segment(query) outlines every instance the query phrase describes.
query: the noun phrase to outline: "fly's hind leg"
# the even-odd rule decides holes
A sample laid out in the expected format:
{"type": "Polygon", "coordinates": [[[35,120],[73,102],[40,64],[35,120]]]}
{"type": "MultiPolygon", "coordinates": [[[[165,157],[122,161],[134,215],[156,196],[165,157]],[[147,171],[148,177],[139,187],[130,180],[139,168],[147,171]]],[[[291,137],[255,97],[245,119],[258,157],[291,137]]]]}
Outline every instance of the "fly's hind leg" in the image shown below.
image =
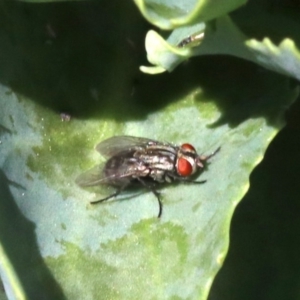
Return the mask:
{"type": "Polygon", "coordinates": [[[156,197],[158,201],[159,207],[158,219],[159,218],[160,218],[162,214],[163,205],[160,197],[160,193],[156,190],[154,186],[150,184],[147,184],[145,181],[138,177],[137,179],[141,184],[152,192],[156,197]]]}
{"type": "Polygon", "coordinates": [[[120,187],[112,194],[102,199],[97,200],[89,202],[92,204],[96,204],[106,201],[110,199],[118,196],[127,186],[127,185],[127,184],[120,187]]]}

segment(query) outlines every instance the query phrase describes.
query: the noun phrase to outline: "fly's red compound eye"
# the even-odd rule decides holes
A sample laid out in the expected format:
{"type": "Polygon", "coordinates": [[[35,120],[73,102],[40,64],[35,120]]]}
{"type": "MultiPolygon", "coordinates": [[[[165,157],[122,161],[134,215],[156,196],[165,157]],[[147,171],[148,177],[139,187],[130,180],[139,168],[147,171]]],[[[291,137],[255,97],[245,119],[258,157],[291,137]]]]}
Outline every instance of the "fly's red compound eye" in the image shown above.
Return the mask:
{"type": "Polygon", "coordinates": [[[196,152],[195,148],[190,144],[188,143],[184,143],[186,144],[182,144],[181,147],[182,149],[190,151],[196,152]]]}
{"type": "Polygon", "coordinates": [[[188,176],[192,174],[193,172],[193,168],[190,162],[184,158],[182,157],[178,159],[177,166],[177,172],[182,176],[188,176]]]}

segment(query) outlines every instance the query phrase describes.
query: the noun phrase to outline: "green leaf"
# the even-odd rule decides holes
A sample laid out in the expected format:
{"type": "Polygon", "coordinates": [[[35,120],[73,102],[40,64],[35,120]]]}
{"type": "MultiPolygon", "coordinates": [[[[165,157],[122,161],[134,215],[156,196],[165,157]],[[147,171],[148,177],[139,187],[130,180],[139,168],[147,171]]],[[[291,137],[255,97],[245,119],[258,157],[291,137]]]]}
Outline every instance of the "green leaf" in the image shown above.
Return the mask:
{"type": "Polygon", "coordinates": [[[249,187],[249,175],[263,157],[266,148],[283,124],[283,113],[298,95],[298,89],[291,86],[287,78],[261,69],[249,63],[223,57],[197,60],[173,73],[152,77],[138,73],[138,66],[143,63],[142,38],[146,25],[129,2],[122,2],[115,11],[116,3],[112,2],[105,6],[95,3],[62,4],[45,7],[9,2],[1,6],[0,17],[6,29],[0,36],[1,53],[0,120],[0,273],[9,299],[182,299],[206,299],[211,285],[225,258],[229,242],[229,226],[234,209],[249,187]],[[161,220],[157,219],[158,206],[155,197],[150,193],[145,192],[136,196],[95,206],[88,204],[99,196],[79,188],[74,181],[80,173],[104,161],[94,149],[97,143],[111,136],[123,134],[142,136],[175,143],[191,142],[200,153],[209,154],[221,145],[221,150],[212,160],[200,178],[208,181],[202,185],[176,184],[162,187],[164,210],[161,220]],[[104,18],[110,12],[111,18],[104,18]]]}
{"type": "Polygon", "coordinates": [[[260,64],[270,69],[286,75],[291,76],[295,78],[300,79],[300,52],[293,41],[289,39],[283,40],[278,47],[271,42],[267,37],[261,43],[255,40],[251,40],[247,42],[247,46],[252,50],[255,56],[256,60],[260,62],[260,64]]]}
{"type": "MultiPolygon", "coordinates": [[[[231,20],[228,16],[216,20],[214,28],[210,27],[202,33],[204,36],[199,46],[196,47],[178,48],[177,45],[182,39],[184,35],[189,36],[199,31],[194,26],[186,28],[175,29],[166,41],[158,34],[154,30],[149,31],[146,37],[146,46],[149,62],[155,65],[155,67],[141,67],[141,70],[146,73],[151,73],[152,69],[161,68],[160,74],[165,70],[171,71],[184,61],[194,56],[224,54],[239,57],[253,62],[273,71],[300,79],[300,53],[294,42],[289,39],[284,39],[277,47],[271,40],[266,38],[261,42],[254,39],[247,39],[231,20]]],[[[199,27],[204,25],[198,23],[199,27]]]]}
{"type": "MultiPolygon", "coordinates": [[[[62,288],[68,300],[76,296],[82,299],[124,299],[190,297],[205,300],[214,276],[222,264],[228,247],[228,233],[231,216],[236,205],[248,189],[248,176],[255,165],[261,160],[264,150],[282,123],[280,115],[287,99],[293,100],[296,95],[276,79],[265,85],[272,91],[259,99],[240,101],[227,105],[227,115],[202,94],[199,86],[175,102],[141,120],[130,120],[123,122],[96,120],[62,122],[58,115],[14,94],[1,97],[6,113],[1,116],[1,124],[14,133],[2,134],[1,145],[2,168],[11,184],[10,190],[2,200],[1,211],[1,222],[2,242],[9,258],[12,250],[10,237],[15,237],[13,242],[27,241],[28,246],[18,249],[18,255],[25,258],[30,250],[33,261],[42,259],[62,288]],[[201,151],[209,153],[221,144],[223,150],[212,160],[208,170],[200,177],[209,181],[202,186],[194,185],[177,185],[163,188],[164,213],[161,220],[157,219],[157,203],[153,195],[147,193],[126,201],[116,201],[93,207],[87,203],[96,197],[79,189],[74,183],[74,178],[88,167],[99,163],[100,158],[92,148],[97,142],[114,134],[129,134],[176,142],[190,141],[201,151]],[[13,221],[16,229],[5,233],[4,229],[13,221]],[[219,119],[219,125],[214,128],[206,127],[219,119]],[[260,117],[256,114],[263,109],[267,115],[260,117]],[[236,124],[231,128],[227,122],[231,119],[236,124]],[[270,89],[276,83],[277,89],[270,89]],[[145,289],[149,290],[146,297],[145,289]],[[36,235],[34,240],[34,226],[36,235]]],[[[22,270],[27,270],[26,264],[14,260],[12,256],[12,266],[16,263],[16,269],[4,266],[4,273],[15,272],[22,284],[8,282],[16,294],[25,290],[28,298],[35,294],[40,279],[33,276],[29,282],[23,282],[22,270]]],[[[58,287],[50,283],[40,263],[33,266],[33,272],[42,273],[44,288],[51,296],[55,291],[59,295],[58,287]]],[[[2,93],[8,90],[2,86],[2,93]]],[[[3,186],[2,192],[9,188],[3,186]]]]}
{"type": "Polygon", "coordinates": [[[238,7],[246,3],[246,0],[230,0],[226,1],[220,0],[211,1],[207,0],[197,0],[199,1],[191,0],[184,1],[170,0],[161,1],[149,0],[135,0],[136,4],[145,18],[151,23],[160,28],[165,29],[173,29],[180,26],[194,24],[208,21],[228,13],[234,10],[238,7]]]}
{"type": "MultiPolygon", "coordinates": [[[[234,22],[225,13],[214,16],[215,20],[207,22],[213,18],[201,19],[192,23],[187,19],[167,37],[161,35],[152,30],[147,33],[146,40],[146,45],[148,61],[155,66],[149,67],[142,66],[141,70],[146,73],[151,74],[161,73],[166,70],[170,72],[175,69],[178,65],[194,56],[223,54],[230,55],[245,59],[253,62],[273,71],[299,79],[300,52],[295,44],[300,40],[298,24],[293,21],[293,15],[285,10],[281,10],[280,13],[270,13],[271,5],[269,10],[261,1],[252,1],[244,7],[235,11],[233,15],[234,22]],[[182,42],[191,39],[199,39],[199,43],[192,43],[184,42],[185,46],[183,48],[179,46],[182,42]]],[[[159,23],[160,18],[153,13],[155,20],[151,22],[160,27],[165,29],[165,26],[159,23]]],[[[169,22],[172,22],[172,17],[169,16],[169,22]]],[[[160,11],[155,5],[153,9],[160,11]]]]}

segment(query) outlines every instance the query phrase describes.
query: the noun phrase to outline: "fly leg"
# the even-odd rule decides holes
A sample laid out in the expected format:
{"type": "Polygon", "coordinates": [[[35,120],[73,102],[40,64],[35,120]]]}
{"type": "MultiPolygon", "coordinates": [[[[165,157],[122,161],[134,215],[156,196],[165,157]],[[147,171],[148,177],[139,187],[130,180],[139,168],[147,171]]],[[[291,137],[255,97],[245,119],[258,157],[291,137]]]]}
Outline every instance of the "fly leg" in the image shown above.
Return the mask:
{"type": "Polygon", "coordinates": [[[189,183],[202,184],[206,182],[207,182],[207,180],[203,180],[199,181],[195,180],[191,180],[191,179],[179,176],[172,174],[168,175],[173,178],[175,180],[180,181],[185,183],[189,183]]]}
{"type": "Polygon", "coordinates": [[[218,147],[218,148],[209,155],[205,156],[206,155],[200,155],[199,157],[201,162],[202,161],[206,161],[213,157],[214,156],[221,150],[221,146],[218,147]]]}
{"type": "Polygon", "coordinates": [[[186,179],[181,178],[180,181],[188,183],[202,184],[207,182],[207,180],[203,180],[199,181],[186,179]]]}
{"type": "Polygon", "coordinates": [[[112,194],[102,199],[89,202],[92,204],[95,204],[103,202],[115,197],[116,197],[127,187],[127,183],[126,185],[124,185],[118,188],[115,193],[112,194]]]}
{"type": "Polygon", "coordinates": [[[158,201],[159,207],[158,219],[159,218],[160,218],[162,214],[163,205],[161,200],[160,197],[160,193],[155,189],[153,185],[148,184],[143,180],[141,178],[137,177],[137,179],[141,184],[152,192],[156,197],[158,201]]]}

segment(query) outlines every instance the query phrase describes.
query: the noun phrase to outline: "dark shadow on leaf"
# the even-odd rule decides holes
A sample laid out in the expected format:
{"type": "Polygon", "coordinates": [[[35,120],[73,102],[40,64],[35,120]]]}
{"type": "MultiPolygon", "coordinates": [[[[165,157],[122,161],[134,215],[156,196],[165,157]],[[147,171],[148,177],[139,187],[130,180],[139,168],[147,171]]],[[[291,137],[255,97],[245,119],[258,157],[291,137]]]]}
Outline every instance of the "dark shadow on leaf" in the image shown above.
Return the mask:
{"type": "Polygon", "coordinates": [[[291,90],[295,89],[297,84],[293,80],[286,77],[267,70],[259,66],[244,60],[226,56],[207,56],[204,63],[200,61],[202,73],[206,75],[202,77],[202,82],[204,89],[205,98],[213,98],[222,113],[220,117],[211,127],[216,127],[227,123],[230,127],[234,127],[248,119],[264,117],[270,125],[279,126],[278,121],[289,106],[293,97],[291,97],[291,90]]]}
{"type": "Polygon", "coordinates": [[[263,161],[254,171],[250,179],[250,189],[235,211],[232,221],[230,233],[230,249],[223,266],[213,284],[209,300],[250,300],[254,299],[264,300],[298,299],[299,289],[300,260],[299,256],[300,234],[299,236],[300,222],[299,216],[300,206],[299,198],[300,190],[299,182],[300,174],[299,170],[300,160],[300,146],[299,142],[300,134],[300,101],[291,107],[288,126],[279,133],[270,146],[263,161]]]}
{"type": "Polygon", "coordinates": [[[1,244],[20,282],[25,293],[24,297],[29,299],[54,300],[52,299],[62,300],[66,299],[61,288],[57,282],[56,282],[42,258],[37,244],[34,224],[23,216],[16,204],[8,188],[9,182],[3,172],[0,169],[0,238],[1,244]]]}
{"type": "Polygon", "coordinates": [[[140,73],[138,67],[145,59],[144,36],[149,26],[142,18],[132,1],[81,2],[32,4],[15,1],[5,1],[0,3],[0,42],[1,46],[0,57],[1,68],[0,73],[0,81],[9,86],[20,95],[32,99],[43,106],[48,107],[58,113],[65,112],[73,116],[80,118],[100,117],[110,115],[111,107],[115,110],[121,106],[125,106],[124,99],[130,98],[134,88],[135,76],[140,73]]]}
{"type": "Polygon", "coordinates": [[[0,135],[7,134],[12,134],[12,132],[8,127],[7,129],[4,125],[3,127],[0,123],[0,135]]]}
{"type": "Polygon", "coordinates": [[[232,57],[219,55],[213,56],[197,57],[178,67],[173,73],[160,75],[160,76],[144,78],[143,87],[137,88],[138,98],[143,99],[144,107],[149,110],[154,106],[158,107],[158,103],[167,103],[172,98],[176,100],[188,95],[194,90],[199,89],[203,91],[193,96],[196,101],[206,102],[213,101],[217,104],[221,112],[221,117],[210,127],[216,127],[226,123],[233,128],[246,120],[252,118],[264,117],[272,125],[278,126],[278,120],[291,103],[290,90],[296,86],[294,82],[286,77],[264,69],[250,62],[232,57]]]}
{"type": "Polygon", "coordinates": [[[195,89],[200,89],[204,92],[198,100],[209,99],[216,100],[222,114],[214,126],[218,126],[227,123],[231,126],[235,126],[249,118],[266,117],[270,123],[276,123],[278,115],[287,104],[287,98],[283,91],[287,78],[263,69],[249,62],[226,56],[209,56],[194,58],[179,67],[173,72],[154,76],[143,74],[138,69],[140,65],[147,65],[144,38],[149,26],[142,18],[132,2],[115,0],[103,3],[89,2],[34,4],[7,1],[0,4],[0,42],[1,46],[0,59],[1,64],[0,81],[8,85],[17,93],[34,100],[41,105],[57,112],[59,118],[60,113],[66,113],[72,117],[85,119],[94,118],[115,119],[121,121],[146,118],[148,114],[156,111],[175,101],[187,96],[195,89]]]}
{"type": "Polygon", "coordinates": [[[270,38],[274,43],[279,44],[284,38],[291,38],[299,50],[300,44],[300,33],[299,29],[300,21],[300,5],[299,0],[252,0],[247,2],[247,4],[234,11],[230,14],[234,21],[239,25],[239,27],[246,35],[255,39],[261,40],[266,37],[270,38]]]}

